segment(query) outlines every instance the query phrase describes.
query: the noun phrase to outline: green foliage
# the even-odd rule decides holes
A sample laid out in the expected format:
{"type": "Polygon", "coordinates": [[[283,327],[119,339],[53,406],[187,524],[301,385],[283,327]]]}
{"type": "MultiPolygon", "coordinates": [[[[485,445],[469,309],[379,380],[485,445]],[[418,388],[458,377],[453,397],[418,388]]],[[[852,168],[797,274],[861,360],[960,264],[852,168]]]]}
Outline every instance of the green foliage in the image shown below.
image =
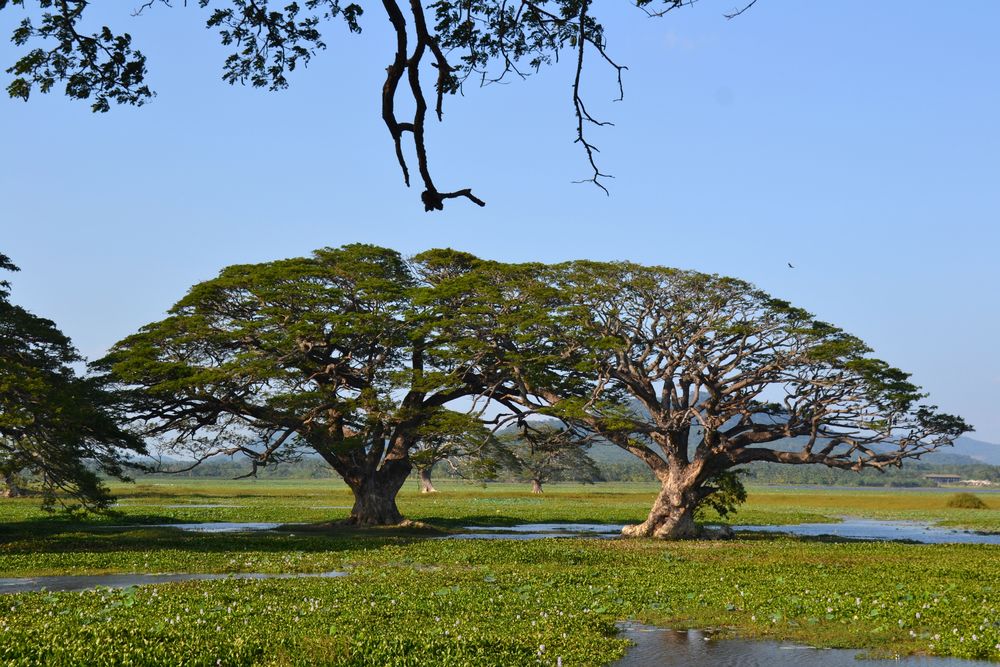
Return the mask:
{"type": "MultiPolygon", "coordinates": [[[[128,453],[144,453],[143,443],[120,427],[122,404],[118,396],[108,390],[95,378],[78,376],[72,366],[82,360],[67,337],[49,320],[38,317],[9,301],[9,283],[3,280],[0,284],[0,476],[10,479],[22,472],[38,480],[43,488],[45,505],[79,503],[88,508],[105,508],[112,501],[96,472],[124,479],[128,453]]],[[[9,258],[0,254],[0,268],[16,270],[9,258]]]]}
{"type": "Polygon", "coordinates": [[[977,496],[970,493],[958,493],[950,497],[946,506],[953,508],[970,509],[986,509],[989,507],[977,496]]]}
{"type": "Polygon", "coordinates": [[[550,481],[573,481],[592,483],[602,480],[600,469],[587,454],[579,434],[550,424],[526,424],[521,429],[504,433],[498,439],[504,453],[507,473],[519,479],[544,484],[550,481]]]}
{"type": "MultiPolygon", "coordinates": [[[[357,244],[317,250],[311,257],[225,268],[217,278],[196,285],[171,309],[169,317],[118,343],[99,365],[130,399],[147,435],[158,438],[159,447],[199,460],[219,454],[246,456],[254,473],[258,468],[295,458],[303,447],[321,455],[354,489],[377,488],[377,496],[388,505],[411,469],[411,451],[420,451],[418,465],[477,450],[489,437],[478,420],[452,412],[448,405],[462,397],[513,392],[491,356],[478,354],[486,325],[464,326],[457,314],[467,315],[482,296],[471,291],[467,274],[475,259],[452,251],[432,251],[409,263],[391,249],[357,244]]],[[[377,523],[399,521],[397,512],[362,519],[377,523]]]]}
{"type": "Polygon", "coordinates": [[[437,464],[447,461],[453,474],[472,479],[494,479],[506,458],[500,444],[487,427],[475,416],[446,409],[439,409],[418,430],[419,440],[410,453],[410,460],[418,470],[430,470],[437,464]]]}
{"type": "Polygon", "coordinates": [[[413,281],[398,253],[373,246],[356,245],[318,251],[311,257],[227,268],[215,279],[196,285],[171,311],[169,317],[118,343],[100,366],[131,393],[137,412],[147,415],[154,433],[184,436],[176,443],[196,447],[203,432],[207,436],[199,451],[210,451],[216,433],[226,442],[250,436],[240,451],[261,464],[272,462],[265,448],[278,434],[291,433],[320,453],[358,451],[379,460],[395,430],[434,413],[397,400],[393,393],[407,386],[422,394],[448,384],[447,377],[405,369],[402,363],[412,355],[414,323],[407,308],[413,281]],[[261,449],[251,448],[255,438],[261,449]]]}
{"type": "Polygon", "coordinates": [[[719,473],[709,480],[705,487],[712,492],[705,497],[701,504],[705,507],[711,508],[721,517],[725,517],[736,512],[739,506],[747,500],[747,492],[739,476],[746,473],[742,470],[726,470],[719,473]]]}
{"type": "MultiPolygon", "coordinates": [[[[5,594],[0,610],[0,662],[13,665],[128,664],[264,664],[507,665],[549,664],[606,665],[624,654],[628,646],[614,631],[615,622],[630,617],[670,627],[714,627],[748,638],[765,637],[831,646],[1000,660],[997,587],[1000,569],[996,546],[841,542],[837,543],[757,536],[711,544],[613,540],[461,541],[369,532],[342,534],[296,527],[281,533],[232,535],[178,534],[168,529],[92,530],[110,518],[79,524],[61,518],[43,519],[17,511],[0,515],[0,570],[5,576],[114,572],[316,572],[338,569],[350,572],[346,578],[269,581],[208,581],[78,593],[5,594]]],[[[490,512],[501,526],[518,521],[633,520],[643,513],[653,487],[555,488],[544,499],[508,490],[487,492],[456,485],[454,498],[421,498],[415,491],[406,498],[418,518],[452,516],[457,527],[490,512]]],[[[334,504],[347,495],[324,484],[161,483],[157,486],[125,488],[125,513],[137,520],[168,511],[249,520],[261,510],[282,521],[310,520],[317,504],[334,504]],[[202,504],[208,497],[245,507],[182,510],[148,507],[149,502],[202,504]]],[[[941,494],[839,494],[831,511],[944,505],[941,494]]],[[[769,507],[769,518],[829,502],[832,493],[751,493],[750,510],[769,507]]]]}
{"type": "Polygon", "coordinates": [[[150,431],[197,455],[243,453],[258,467],[279,460],[279,445],[312,447],[348,480],[383,471],[382,460],[397,465],[400,484],[420,441],[419,466],[434,465],[474,442],[489,441],[468,418],[446,412],[453,400],[468,398],[502,407],[501,423],[526,425],[538,414],[562,420],[566,431],[509,451],[526,478],[554,478],[553,465],[575,479],[595,479],[599,473],[578,445],[596,436],[635,454],[662,479],[681,468],[693,470],[685,497],[701,501],[718,484],[718,510],[734,507],[741,495],[735,479],[719,471],[756,462],[819,464],[843,469],[888,468],[948,445],[970,427],[960,418],[917,403],[925,397],[904,372],[872,356],[862,341],[738,279],[627,262],[498,263],[449,249],[429,250],[406,262],[393,250],[365,245],[317,250],[312,257],[226,268],[216,279],[195,286],[166,319],[119,343],[103,364],[134,398],[135,412],[149,421],[150,431]],[[785,396],[779,404],[762,398],[771,394],[785,396]]]}
{"type": "Polygon", "coordinates": [[[843,469],[888,468],[948,445],[969,427],[961,418],[937,413],[936,408],[917,404],[924,396],[905,373],[872,356],[864,342],[738,279],[626,262],[575,261],[552,266],[479,263],[453,284],[473,296],[453,316],[485,331],[461,353],[489,358],[516,383],[518,391],[501,401],[519,420],[531,413],[556,417],[577,431],[593,434],[635,454],[661,478],[685,478],[687,502],[698,502],[710,495],[718,478],[726,488],[718,500],[722,509],[733,507],[740,495],[731,477],[716,478],[719,472],[748,463],[819,464],[843,469]],[[785,397],[779,404],[763,399],[771,394],[785,397]]]}
{"type": "MultiPolygon", "coordinates": [[[[577,51],[578,72],[572,94],[578,122],[578,141],[582,142],[594,171],[594,184],[603,176],[594,163],[596,148],[584,140],[583,119],[602,124],[587,113],[579,91],[585,50],[593,50],[617,72],[620,94],[622,70],[605,52],[604,27],[595,17],[591,3],[574,0],[543,0],[518,8],[493,0],[439,0],[428,6],[387,0],[382,5],[396,35],[396,51],[385,54],[390,62],[382,89],[382,116],[393,139],[405,183],[410,185],[410,173],[401,143],[403,132],[411,132],[424,191],[420,195],[426,211],[442,210],[445,200],[464,197],[481,206],[486,205],[467,188],[440,193],[430,177],[424,134],[428,106],[420,76],[429,63],[436,69],[434,109],[440,121],[444,96],[459,92],[470,75],[480,82],[498,81],[515,71],[519,77],[527,76],[522,60],[535,70],[568,50],[577,51]],[[405,73],[409,94],[416,107],[411,120],[400,122],[395,115],[396,96],[405,73]]],[[[131,36],[106,26],[91,33],[85,29],[89,0],[0,0],[0,11],[13,6],[28,14],[12,32],[11,41],[24,50],[7,72],[14,76],[6,88],[10,97],[28,100],[33,91],[48,93],[61,82],[69,98],[92,100],[92,111],[108,112],[111,102],[141,106],[154,95],[147,83],[146,56],[133,47],[131,36]]],[[[307,66],[316,52],[326,48],[320,24],[340,19],[352,33],[361,33],[362,5],[342,0],[309,0],[280,5],[263,0],[198,0],[198,7],[209,10],[206,27],[216,32],[228,53],[223,64],[223,81],[277,90],[288,87],[290,73],[307,66]]],[[[170,0],[148,0],[133,10],[136,15],[171,4],[170,0]]],[[[689,4],[692,0],[664,0],[658,14],[689,4]]],[[[640,8],[652,4],[654,0],[640,0],[640,8]]]]}
{"type": "MultiPolygon", "coordinates": [[[[14,76],[6,90],[11,97],[27,100],[34,89],[46,94],[59,82],[65,82],[65,94],[72,99],[92,100],[91,109],[96,112],[108,112],[111,102],[141,106],[154,95],[144,82],[146,71],[146,56],[133,48],[131,37],[128,33],[115,34],[106,26],[88,35],[79,28],[84,11],[89,3],[85,0],[69,0],[64,2],[52,0],[38,0],[37,6],[43,11],[36,24],[30,16],[22,19],[10,38],[16,46],[26,46],[30,43],[52,43],[50,50],[39,47],[30,50],[6,71],[14,76]]],[[[25,0],[0,0],[0,11],[9,5],[25,8],[25,0]]]]}

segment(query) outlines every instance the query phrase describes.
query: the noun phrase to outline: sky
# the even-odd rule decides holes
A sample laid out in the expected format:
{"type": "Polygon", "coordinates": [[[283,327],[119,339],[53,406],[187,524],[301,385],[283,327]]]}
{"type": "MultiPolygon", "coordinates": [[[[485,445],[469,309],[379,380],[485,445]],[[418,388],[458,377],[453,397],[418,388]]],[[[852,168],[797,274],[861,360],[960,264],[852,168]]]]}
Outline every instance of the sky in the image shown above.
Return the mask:
{"type": "MultiPolygon", "coordinates": [[[[405,189],[380,114],[380,90],[393,45],[378,4],[363,15],[364,34],[352,35],[337,23],[323,26],[329,48],[291,76],[290,89],[279,92],[228,86],[219,78],[225,54],[196,4],[156,7],[134,17],[127,2],[101,6],[111,27],[129,32],[148,58],[149,80],[158,97],[145,106],[98,114],[60,95],[35,95],[28,103],[0,98],[0,249],[23,269],[13,277],[13,301],[56,322],[91,359],[147,322],[155,321],[195,283],[213,277],[223,266],[304,255],[320,247],[363,241],[410,253],[445,246],[504,261],[627,260],[739,276],[863,338],[882,359],[910,372],[942,410],[962,415],[977,428],[973,437],[1000,443],[1000,296],[1000,77],[999,4],[991,0],[797,2],[762,0],[740,17],[726,21],[730,1],[704,0],[655,20],[624,4],[596,3],[593,11],[605,23],[609,53],[626,66],[624,99],[617,103],[614,74],[590,54],[583,88],[590,110],[615,125],[591,131],[611,194],[572,181],[589,176],[585,158],[574,137],[570,58],[509,85],[467,86],[462,95],[446,99],[444,121],[427,127],[432,173],[441,190],[471,187],[487,207],[453,199],[442,213],[423,213],[418,188],[405,189]]],[[[25,11],[11,6],[0,12],[0,33],[8,35],[25,11]]],[[[16,47],[0,41],[0,62],[5,70],[18,57],[16,47]]]]}

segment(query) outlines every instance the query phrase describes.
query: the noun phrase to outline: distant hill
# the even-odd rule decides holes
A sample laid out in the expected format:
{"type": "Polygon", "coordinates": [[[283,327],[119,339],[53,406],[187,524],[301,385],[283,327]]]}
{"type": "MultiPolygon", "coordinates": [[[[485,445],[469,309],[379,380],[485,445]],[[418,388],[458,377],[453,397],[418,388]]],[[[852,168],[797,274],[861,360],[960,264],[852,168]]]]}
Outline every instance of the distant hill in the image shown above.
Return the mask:
{"type": "MultiPolygon", "coordinates": [[[[927,464],[941,466],[954,466],[984,464],[1000,466],[1000,445],[977,440],[965,437],[960,437],[952,448],[945,448],[939,451],[923,456],[920,461],[927,464]]],[[[599,442],[590,447],[588,453],[597,463],[619,463],[637,460],[632,455],[618,447],[605,442],[599,442]]],[[[796,449],[794,442],[780,443],[771,443],[774,448],[792,450],[796,449]]]]}
{"type": "MultiPolygon", "coordinates": [[[[987,442],[971,438],[966,436],[962,436],[956,440],[952,453],[968,457],[982,463],[986,463],[992,465],[1000,465],[1000,444],[987,442]]],[[[927,462],[933,462],[929,458],[927,462]]]]}
{"type": "MultiPolygon", "coordinates": [[[[1000,467],[1000,445],[963,436],[956,440],[953,446],[944,448],[921,457],[920,463],[935,466],[969,466],[985,464],[1000,467]]],[[[603,464],[626,464],[636,460],[631,454],[607,442],[598,442],[590,448],[589,455],[597,462],[603,464]]],[[[786,440],[770,443],[770,447],[781,450],[792,451],[799,449],[805,438],[792,438],[786,440]]],[[[700,438],[699,429],[693,428],[688,442],[692,448],[696,445],[700,438]]],[[[632,408],[640,415],[646,414],[645,409],[633,399],[632,408]]]]}
{"type": "MultiPolygon", "coordinates": [[[[984,463],[989,465],[1000,466],[1000,444],[992,443],[971,438],[967,436],[962,436],[957,439],[952,447],[944,448],[936,452],[923,456],[920,460],[925,463],[933,465],[972,465],[984,463]]],[[[771,443],[771,447],[784,450],[795,450],[804,439],[798,438],[793,438],[785,441],[771,443]]],[[[638,415],[648,415],[646,409],[635,399],[628,399],[631,407],[638,415]]],[[[689,442],[694,446],[700,436],[696,429],[692,429],[689,442]]],[[[597,456],[591,453],[592,458],[597,460],[597,456]]]]}

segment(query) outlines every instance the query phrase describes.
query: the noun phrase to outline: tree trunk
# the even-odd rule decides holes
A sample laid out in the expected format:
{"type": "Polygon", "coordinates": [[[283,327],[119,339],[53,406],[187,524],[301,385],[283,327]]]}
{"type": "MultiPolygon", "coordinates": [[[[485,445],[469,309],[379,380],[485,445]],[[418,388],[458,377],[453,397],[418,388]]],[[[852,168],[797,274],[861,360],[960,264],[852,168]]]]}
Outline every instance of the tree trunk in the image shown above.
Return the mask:
{"type": "Polygon", "coordinates": [[[532,494],[542,494],[543,492],[541,482],[537,479],[532,479],[532,494]]]}
{"type": "Polygon", "coordinates": [[[437,493],[437,489],[433,485],[431,477],[432,466],[429,466],[418,469],[420,485],[420,490],[422,494],[433,493],[437,493]]]}
{"type": "Polygon", "coordinates": [[[699,497],[697,484],[688,481],[687,476],[682,474],[673,474],[662,483],[662,488],[655,501],[646,520],[640,524],[625,526],[621,534],[626,537],[650,537],[667,540],[690,539],[698,537],[702,532],[693,519],[699,497]]]}
{"type": "Polygon", "coordinates": [[[396,495],[411,472],[412,466],[408,460],[386,460],[380,469],[369,471],[347,477],[345,475],[345,480],[353,491],[355,500],[348,522],[360,526],[395,525],[401,523],[403,518],[396,505],[396,495]]]}
{"type": "Polygon", "coordinates": [[[18,485],[13,474],[11,473],[4,473],[3,477],[6,488],[2,495],[7,498],[18,498],[23,496],[23,491],[18,485]]]}

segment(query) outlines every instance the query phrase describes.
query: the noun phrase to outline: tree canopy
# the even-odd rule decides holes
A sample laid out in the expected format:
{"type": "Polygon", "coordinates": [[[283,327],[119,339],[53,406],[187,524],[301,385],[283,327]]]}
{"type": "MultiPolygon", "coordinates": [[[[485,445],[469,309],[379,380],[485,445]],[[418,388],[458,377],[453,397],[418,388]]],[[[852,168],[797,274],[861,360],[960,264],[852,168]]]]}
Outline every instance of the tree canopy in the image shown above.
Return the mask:
{"type": "Polygon", "coordinates": [[[663,486],[646,522],[626,529],[626,534],[675,538],[696,533],[692,512],[705,501],[724,511],[732,506],[719,497],[740,498],[739,482],[728,471],[737,466],[759,461],[793,464],[819,464],[842,469],[886,468],[946,446],[969,428],[960,418],[938,413],[905,373],[876,358],[861,340],[738,279],[660,267],[581,261],[550,267],[537,278],[558,297],[545,327],[539,327],[537,316],[515,326],[512,337],[495,347],[514,376],[523,379],[514,410],[551,414],[620,446],[648,464],[663,486]],[[514,340],[531,341],[518,348],[514,340]]]}
{"type": "MultiPolygon", "coordinates": [[[[145,453],[142,441],[119,427],[120,409],[118,397],[107,391],[94,377],[80,377],[72,366],[83,361],[66,336],[49,320],[38,317],[9,301],[10,286],[8,281],[0,281],[0,474],[11,487],[18,473],[30,473],[38,478],[45,493],[46,502],[78,503],[89,508],[104,508],[113,500],[98,476],[99,471],[123,479],[129,453],[145,453]]],[[[0,269],[16,271],[17,267],[4,255],[0,253],[0,269]]]]}
{"type": "Polygon", "coordinates": [[[499,439],[504,443],[508,471],[520,479],[532,482],[532,493],[543,494],[543,485],[551,481],[573,480],[588,483],[602,481],[602,475],[596,464],[587,454],[583,446],[587,441],[587,436],[575,433],[572,429],[562,428],[550,423],[532,424],[525,421],[521,428],[515,431],[502,434],[499,439]]]}
{"type": "Polygon", "coordinates": [[[487,426],[473,414],[459,412],[451,410],[441,410],[420,427],[418,441],[410,453],[410,458],[419,475],[421,493],[437,493],[432,480],[432,471],[437,464],[446,463],[452,473],[462,477],[484,479],[494,477],[506,458],[504,450],[487,426]]]}
{"type": "Polygon", "coordinates": [[[356,501],[350,518],[360,524],[398,523],[401,519],[394,497],[412,469],[410,450],[429,435],[428,425],[455,425],[440,415],[455,400],[481,393],[495,384],[478,359],[454,354],[456,343],[446,325],[457,296],[438,289],[433,300],[426,293],[435,289],[429,282],[462,257],[446,251],[426,254],[422,263],[408,264],[394,251],[367,245],[351,245],[336,249],[320,249],[310,257],[226,268],[218,277],[195,286],[164,318],[117,344],[100,364],[130,394],[133,419],[161,450],[190,452],[201,462],[219,454],[243,454],[255,468],[277,462],[295,448],[308,447],[320,455],[353,489],[356,501]]]}
{"type": "Polygon", "coordinates": [[[758,461],[852,469],[885,469],[947,445],[969,428],[960,418],[936,412],[905,373],[874,357],[861,340],[738,279],[661,267],[582,261],[555,265],[488,262],[454,250],[431,250],[406,261],[392,250],[363,245],[318,250],[311,257],[227,268],[215,279],[197,285],[162,320],[117,344],[101,365],[132,398],[131,414],[162,447],[188,449],[202,461],[216,454],[244,453],[254,466],[267,465],[297,447],[311,447],[341,475],[355,493],[354,522],[393,523],[401,519],[394,500],[422,443],[441,444],[517,427],[526,442],[523,450],[509,451],[533,480],[560,462],[587,468],[580,445],[600,438],[630,452],[649,466],[663,487],[646,522],[625,529],[630,536],[683,537],[697,533],[692,513],[703,503],[727,512],[743,495],[733,468],[758,461]],[[536,426],[537,414],[563,421],[558,429],[536,426]]]}
{"type": "MultiPolygon", "coordinates": [[[[608,177],[596,164],[597,147],[588,139],[587,128],[611,124],[591,115],[585,103],[580,76],[592,59],[616,72],[618,100],[624,95],[622,74],[626,67],[612,58],[594,0],[438,0],[426,6],[418,1],[383,0],[382,7],[396,36],[381,91],[381,116],[394,143],[396,157],[407,187],[412,179],[404,145],[411,142],[422,187],[421,199],[426,211],[442,210],[447,199],[465,198],[482,207],[486,204],[467,187],[443,191],[433,182],[424,129],[429,110],[442,121],[445,96],[461,91],[470,80],[481,85],[525,77],[562,56],[575,63],[570,95],[574,111],[576,141],[584,151],[590,174],[585,180],[607,192],[602,181],[608,177]],[[403,95],[413,107],[412,116],[403,118],[397,106],[403,95]],[[432,92],[425,94],[429,74],[432,92]]],[[[70,98],[90,101],[94,112],[107,112],[113,104],[143,105],[155,95],[148,82],[147,57],[134,44],[130,34],[107,25],[90,26],[91,0],[0,0],[0,9],[20,7],[26,14],[12,33],[13,44],[26,50],[6,71],[13,76],[6,89],[11,97],[27,100],[33,92],[48,93],[59,83],[70,98]]],[[[339,0],[309,0],[274,6],[266,0],[197,0],[200,8],[207,11],[206,27],[217,32],[223,45],[232,49],[222,64],[222,77],[227,83],[279,89],[289,86],[289,75],[326,47],[322,30],[329,21],[342,21],[350,32],[361,33],[363,5],[339,0]]],[[[696,0],[636,0],[635,6],[647,16],[661,16],[696,0]]],[[[144,0],[133,13],[147,13],[170,5],[170,0],[144,0]]]]}

